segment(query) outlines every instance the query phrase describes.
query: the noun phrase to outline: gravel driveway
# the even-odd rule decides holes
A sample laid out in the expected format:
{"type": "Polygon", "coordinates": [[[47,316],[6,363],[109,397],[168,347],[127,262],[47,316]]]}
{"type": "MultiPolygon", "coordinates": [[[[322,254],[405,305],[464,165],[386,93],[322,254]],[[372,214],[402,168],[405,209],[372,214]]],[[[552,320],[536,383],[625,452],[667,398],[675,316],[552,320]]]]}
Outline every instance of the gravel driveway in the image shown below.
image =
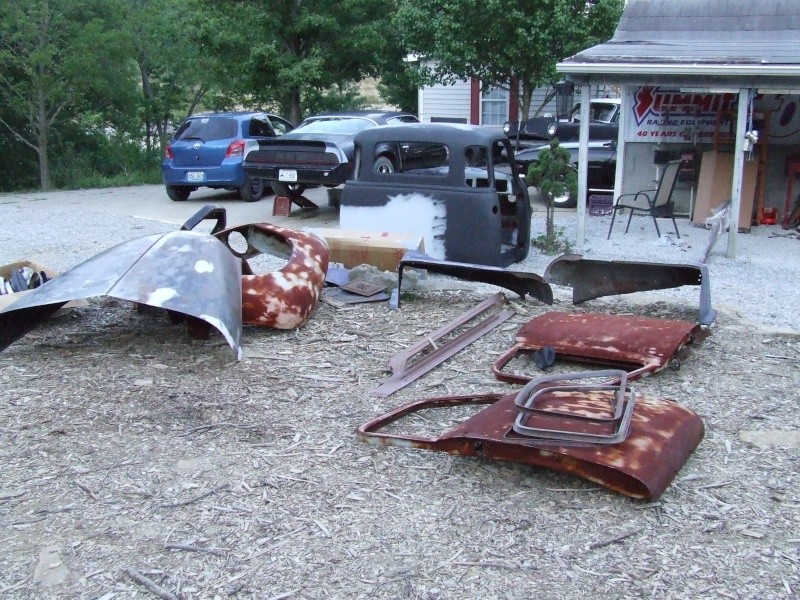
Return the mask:
{"type": "MultiPolygon", "coordinates": [[[[235,361],[222,337],[194,341],[164,316],[101,297],[48,321],[0,353],[0,459],[4,465],[0,493],[0,596],[14,598],[415,598],[424,600],[506,598],[792,598],[800,594],[800,418],[800,329],[798,315],[798,239],[777,228],[760,228],[740,237],[740,260],[724,259],[724,245],[711,256],[712,298],[720,312],[709,337],[695,345],[679,370],[665,370],[635,383],[637,393],[684,403],[703,418],[706,437],[658,501],[634,501],[575,477],[526,466],[408,449],[366,446],[355,439],[354,428],[404,403],[434,396],[514,391],[516,387],[493,380],[490,363],[512,344],[516,330],[534,316],[553,310],[601,312],[696,320],[697,288],[604,298],[573,307],[568,290],[558,287],[554,307],[511,297],[512,319],[396,394],[380,399],[370,392],[386,379],[388,359],[498,290],[476,285],[462,290],[417,292],[395,312],[382,303],[338,309],[323,302],[307,325],[294,332],[244,327],[242,361],[235,361]]],[[[70,196],[0,195],[0,263],[29,257],[61,271],[123,240],[176,228],[174,223],[125,215],[126,190],[150,199],[162,189],[94,190],[104,207],[68,205],[70,196]]],[[[708,233],[680,221],[682,241],[658,237],[645,219],[605,240],[610,217],[587,217],[588,255],[695,263],[708,233]]],[[[440,432],[453,426],[454,414],[439,412],[403,424],[411,431],[440,432]]],[[[552,258],[534,253],[517,268],[541,271],[552,258]]],[[[321,223],[305,213],[281,221],[297,228],[321,223]]],[[[569,236],[575,212],[563,212],[556,217],[569,236]]],[[[257,203],[270,219],[271,199],[257,203]]],[[[233,213],[239,201],[222,199],[233,213]]],[[[319,219],[330,226],[330,210],[319,219]]]]}

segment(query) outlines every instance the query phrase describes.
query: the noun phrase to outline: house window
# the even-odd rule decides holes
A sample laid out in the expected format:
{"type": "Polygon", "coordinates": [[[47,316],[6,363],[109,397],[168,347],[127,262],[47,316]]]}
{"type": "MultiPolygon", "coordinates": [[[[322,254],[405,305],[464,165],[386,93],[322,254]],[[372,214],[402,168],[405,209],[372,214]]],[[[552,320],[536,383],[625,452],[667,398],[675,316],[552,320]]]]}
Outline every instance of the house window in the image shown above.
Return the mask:
{"type": "Polygon", "coordinates": [[[509,95],[507,90],[496,88],[491,88],[481,94],[481,125],[495,125],[502,126],[508,119],[508,101],[509,95]]]}

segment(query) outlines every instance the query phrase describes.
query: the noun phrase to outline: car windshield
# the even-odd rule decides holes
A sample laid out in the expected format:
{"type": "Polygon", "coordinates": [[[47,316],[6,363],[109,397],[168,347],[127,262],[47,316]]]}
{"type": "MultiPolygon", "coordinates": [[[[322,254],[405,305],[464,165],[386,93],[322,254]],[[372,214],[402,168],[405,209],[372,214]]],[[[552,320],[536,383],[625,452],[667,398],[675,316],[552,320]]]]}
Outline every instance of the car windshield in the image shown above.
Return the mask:
{"type": "Polygon", "coordinates": [[[313,133],[338,134],[353,135],[359,132],[374,126],[373,122],[367,119],[357,118],[324,117],[311,120],[303,124],[294,130],[293,133],[313,133]]]}
{"type": "Polygon", "coordinates": [[[393,117],[387,119],[387,124],[406,123],[419,123],[419,120],[415,117],[411,115],[401,115],[403,116],[393,117]]]}
{"type": "MultiPolygon", "coordinates": [[[[590,103],[590,121],[596,121],[608,123],[612,122],[616,107],[614,104],[604,103],[590,103]]],[[[574,121],[580,121],[580,104],[576,104],[572,114],[574,121]]]]}
{"type": "Polygon", "coordinates": [[[219,117],[202,117],[186,121],[175,134],[175,140],[194,139],[199,139],[205,141],[210,141],[234,138],[237,137],[238,124],[235,119],[219,117]]]}

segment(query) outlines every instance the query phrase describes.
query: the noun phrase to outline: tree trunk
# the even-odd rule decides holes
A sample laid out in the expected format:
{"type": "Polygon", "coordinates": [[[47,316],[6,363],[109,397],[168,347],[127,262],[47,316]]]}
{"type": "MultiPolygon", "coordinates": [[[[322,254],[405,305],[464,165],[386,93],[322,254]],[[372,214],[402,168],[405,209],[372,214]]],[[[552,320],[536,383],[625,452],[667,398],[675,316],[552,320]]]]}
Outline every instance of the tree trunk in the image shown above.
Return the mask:
{"type": "Polygon", "coordinates": [[[301,96],[299,87],[294,86],[290,92],[289,107],[289,113],[288,117],[289,121],[296,125],[300,123],[302,117],[300,104],[301,96]]]}
{"type": "Polygon", "coordinates": [[[530,118],[530,108],[533,92],[533,87],[529,82],[525,81],[521,85],[520,103],[519,101],[521,120],[526,120],[530,118]]]}
{"type": "Polygon", "coordinates": [[[49,122],[48,120],[44,95],[40,93],[36,127],[37,133],[37,152],[39,161],[40,181],[40,186],[42,191],[50,191],[51,185],[49,171],[48,140],[49,122]]]}
{"type": "Polygon", "coordinates": [[[152,147],[151,131],[152,125],[151,113],[153,110],[153,93],[149,70],[144,66],[144,59],[141,55],[138,60],[142,86],[142,91],[145,101],[146,112],[145,115],[145,125],[146,127],[145,142],[146,147],[149,151],[152,147]]]}

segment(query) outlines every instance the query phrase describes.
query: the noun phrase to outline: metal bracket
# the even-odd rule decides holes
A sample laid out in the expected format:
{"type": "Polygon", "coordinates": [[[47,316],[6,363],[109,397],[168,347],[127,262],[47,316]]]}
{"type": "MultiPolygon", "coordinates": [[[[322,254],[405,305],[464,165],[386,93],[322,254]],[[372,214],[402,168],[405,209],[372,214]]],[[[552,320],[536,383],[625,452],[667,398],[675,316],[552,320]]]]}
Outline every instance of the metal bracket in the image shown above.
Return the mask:
{"type": "Polygon", "coordinates": [[[211,232],[212,235],[218,233],[226,228],[226,209],[222,207],[218,207],[213,205],[205,205],[187,220],[181,227],[181,231],[193,230],[201,221],[214,219],[216,222],[211,232]]]}
{"type": "Polygon", "coordinates": [[[548,443],[567,444],[616,444],[625,440],[629,433],[636,395],[627,384],[627,372],[620,370],[600,370],[547,376],[538,378],[525,385],[516,397],[515,402],[520,411],[512,427],[516,433],[548,443]],[[603,379],[603,384],[584,383],[565,385],[569,381],[595,379],[603,379]],[[606,417],[602,408],[606,404],[612,413],[606,417]],[[616,384],[608,384],[608,378],[616,384]]]}

